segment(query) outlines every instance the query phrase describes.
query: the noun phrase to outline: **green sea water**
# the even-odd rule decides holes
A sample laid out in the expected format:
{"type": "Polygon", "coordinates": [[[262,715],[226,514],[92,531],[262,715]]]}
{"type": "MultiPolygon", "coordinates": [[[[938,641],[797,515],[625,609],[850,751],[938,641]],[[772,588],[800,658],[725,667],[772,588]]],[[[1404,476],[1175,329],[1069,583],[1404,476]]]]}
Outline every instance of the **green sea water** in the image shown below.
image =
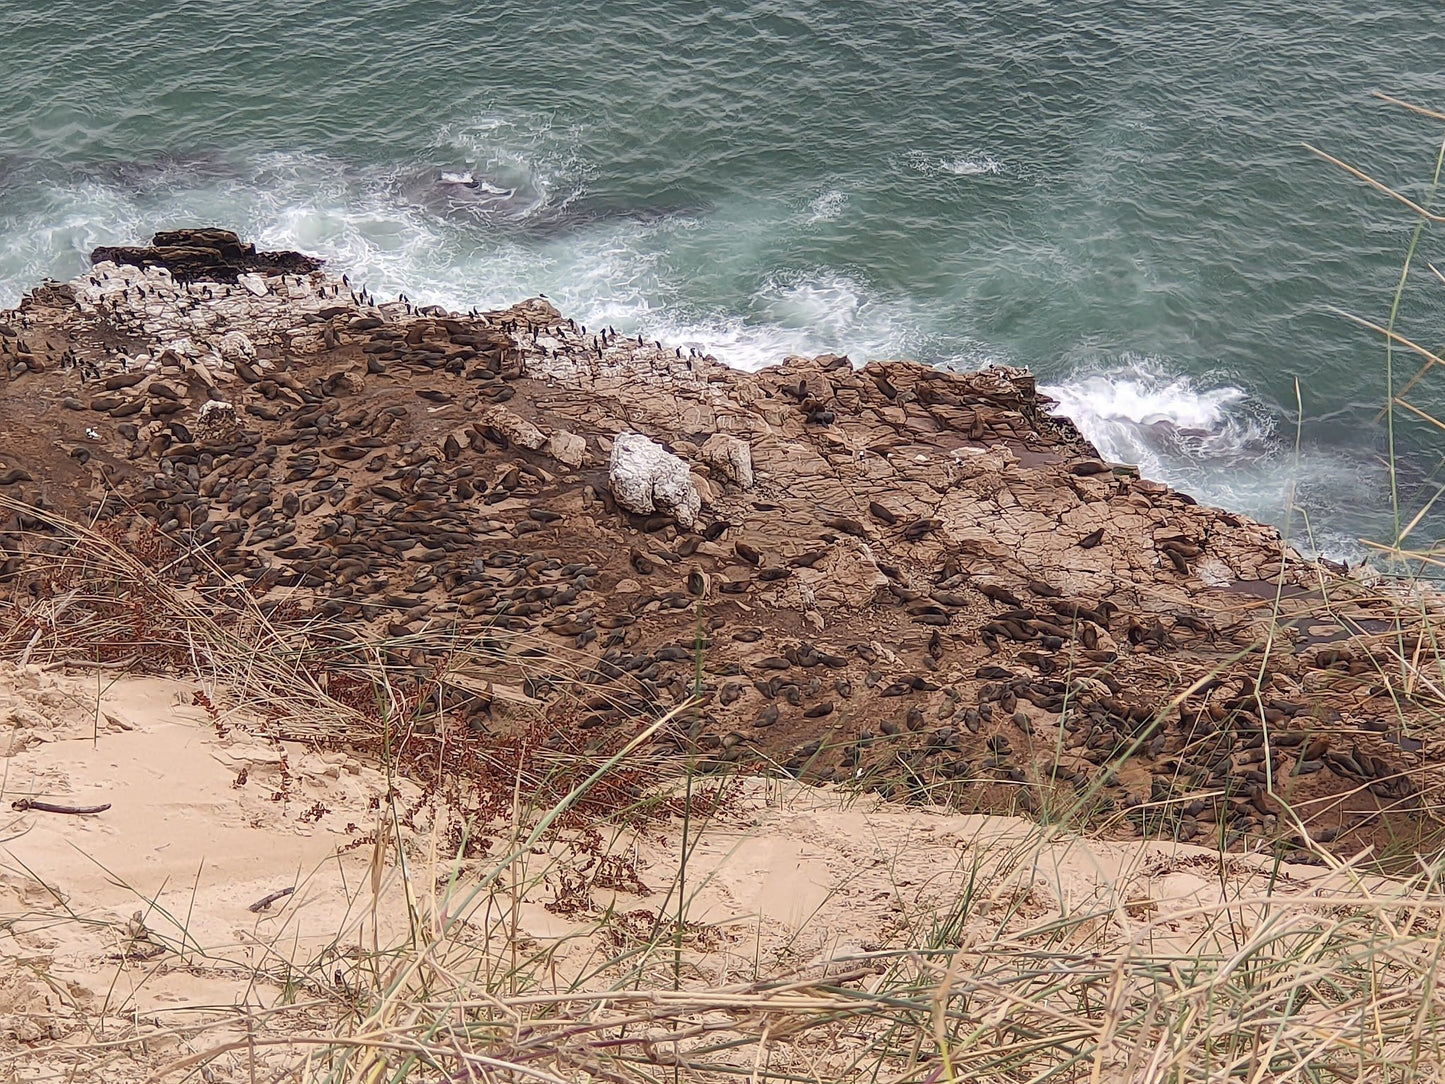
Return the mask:
{"type": "MultiPolygon", "coordinates": [[[[1442,108],[1439,6],[1422,2],[976,2],[892,4],[839,0],[465,4],[439,0],[140,4],[107,0],[0,1],[0,305],[43,277],[78,274],[92,245],[145,240],[157,226],[226,224],[263,243],[318,252],[380,293],[470,309],[545,293],[574,317],[709,350],[736,366],[757,367],[793,352],[844,351],[857,360],[906,356],[948,366],[1027,364],[1104,451],[1209,500],[1277,522],[1302,546],[1345,556],[1392,532],[1384,431],[1373,415],[1387,399],[1383,343],[1333,310],[1384,320],[1414,221],[1407,209],[1306,152],[1305,140],[1371,170],[1415,199],[1425,199],[1442,125],[1371,98],[1374,89],[1442,108]]],[[[1424,264],[1445,256],[1427,230],[1402,305],[1402,331],[1429,346],[1445,339],[1445,289],[1424,264]]],[[[1397,436],[1404,520],[1433,496],[1439,430],[1402,418],[1397,436]]],[[[1410,392],[1421,407],[1445,410],[1445,369],[1410,392]]],[[[1444,501],[1415,528],[1419,539],[1445,534],[1444,501]]]]}

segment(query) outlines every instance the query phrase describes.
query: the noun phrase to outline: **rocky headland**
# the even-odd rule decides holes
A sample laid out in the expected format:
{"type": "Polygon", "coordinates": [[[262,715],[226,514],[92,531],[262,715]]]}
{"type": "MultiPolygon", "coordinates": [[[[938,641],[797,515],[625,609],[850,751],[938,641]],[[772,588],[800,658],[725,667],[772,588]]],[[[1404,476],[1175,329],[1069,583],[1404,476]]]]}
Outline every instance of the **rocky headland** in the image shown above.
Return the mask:
{"type": "MultiPolygon", "coordinates": [[[[1197,501],[1101,457],[1015,368],[955,374],[912,363],[793,357],[753,374],[640,337],[579,325],[539,298],[499,311],[460,314],[381,298],[300,253],[261,253],[224,230],[176,230],[143,247],[98,249],[88,274],[38,286],[0,317],[0,642],[13,658],[88,602],[46,571],[73,541],[57,519],[87,523],[146,559],[198,604],[220,611],[242,600],[335,653],[368,641],[429,692],[409,741],[486,743],[521,719],[599,744],[683,706],[648,748],[712,771],[762,771],[859,786],[900,801],[945,801],[972,812],[1077,812],[1107,829],[1243,847],[1271,844],[1308,858],[1309,840],[1341,852],[1412,847],[1433,831],[1442,752],[1432,600],[1400,595],[1299,558],[1273,528],[1197,501]],[[452,676],[446,663],[461,643],[484,645],[489,666],[452,676]]],[[[106,633],[76,663],[180,669],[194,662],[180,646],[106,633]]]]}

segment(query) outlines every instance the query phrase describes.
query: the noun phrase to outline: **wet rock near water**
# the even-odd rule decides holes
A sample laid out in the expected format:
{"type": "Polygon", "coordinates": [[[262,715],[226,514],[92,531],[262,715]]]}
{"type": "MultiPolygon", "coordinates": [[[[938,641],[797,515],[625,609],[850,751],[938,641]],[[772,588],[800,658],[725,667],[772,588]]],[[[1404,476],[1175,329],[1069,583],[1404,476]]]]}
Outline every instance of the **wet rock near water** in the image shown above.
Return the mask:
{"type": "MultiPolygon", "coordinates": [[[[495,672],[446,687],[440,724],[478,742],[499,727],[495,698],[581,731],[633,731],[666,710],[681,709],[651,748],[712,771],[761,770],[862,787],[891,798],[1005,812],[1067,810],[1108,830],[1249,845],[1304,846],[1286,802],[1316,840],[1347,851],[1428,830],[1442,748],[1431,684],[1390,679],[1433,655],[1433,599],[1402,611],[1397,598],[1363,583],[1333,580],[1283,547],[1276,531],[1105,463],[1068,421],[1051,416],[1029,373],[1001,366],[961,375],[903,361],[856,366],[845,356],[793,357],[753,374],[641,337],[577,325],[540,298],[499,311],[459,314],[376,297],[303,256],[271,264],[223,230],[158,234],[150,257],[100,262],[73,283],[41,286],[0,319],[0,494],[150,540],[183,590],[221,607],[241,597],[341,644],[365,634],[405,640],[388,658],[433,676],[459,639],[487,642],[495,672]],[[191,250],[215,252],[206,275],[191,250]]],[[[17,511],[0,524],[0,586],[15,601],[43,595],[44,523],[17,511]]]]}
{"type": "Polygon", "coordinates": [[[235,233],[224,229],[205,228],[162,231],[155,234],[149,246],[100,246],[91,253],[92,264],[109,263],[147,268],[164,268],[178,281],[237,282],[241,275],[307,274],[320,269],[324,261],[292,251],[258,252],[253,244],[243,243],[235,233]]]}

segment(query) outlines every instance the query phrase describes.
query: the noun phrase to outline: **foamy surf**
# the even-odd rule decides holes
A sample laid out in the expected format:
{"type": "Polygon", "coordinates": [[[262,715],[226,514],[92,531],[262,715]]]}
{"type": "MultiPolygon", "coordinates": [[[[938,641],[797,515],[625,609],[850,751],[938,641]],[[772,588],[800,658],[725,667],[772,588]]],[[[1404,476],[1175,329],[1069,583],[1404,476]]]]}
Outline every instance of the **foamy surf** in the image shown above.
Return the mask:
{"type": "Polygon", "coordinates": [[[904,161],[909,168],[926,176],[949,175],[957,177],[982,176],[996,176],[1005,173],[1005,165],[1000,159],[991,154],[979,152],[967,152],[939,154],[916,150],[904,154],[904,161]]]}
{"type": "Polygon", "coordinates": [[[580,135],[575,129],[554,126],[551,115],[539,113],[512,117],[484,114],[464,124],[448,124],[438,130],[431,153],[440,161],[454,163],[429,176],[442,180],[442,185],[426,184],[426,172],[419,168],[410,190],[428,204],[440,195],[445,211],[478,214],[483,217],[499,214],[518,222],[562,213],[586,192],[587,184],[595,171],[579,151],[580,135]]]}
{"type": "Polygon", "coordinates": [[[1109,365],[1083,369],[1055,383],[1042,384],[1039,389],[1059,403],[1055,412],[1071,419],[1107,460],[1137,465],[1143,475],[1172,485],[1199,499],[1281,525],[1297,549],[1340,559],[1357,560],[1366,553],[1349,530],[1355,509],[1362,529],[1375,510],[1361,500],[1362,473],[1375,472],[1367,453],[1303,444],[1296,455],[1293,439],[1279,434],[1272,411],[1229,377],[1194,377],[1173,371],[1159,358],[1124,357],[1109,365]],[[1330,526],[1308,520],[1301,509],[1330,507],[1340,510],[1330,526]]]}
{"type": "Polygon", "coordinates": [[[1130,358],[1114,368],[1082,372],[1043,390],[1059,402],[1059,412],[1071,418],[1105,455],[1153,471],[1166,470],[1170,460],[1183,456],[1194,462],[1210,459],[1247,460],[1270,454],[1273,432],[1267,414],[1253,403],[1245,389],[1225,382],[1205,382],[1202,388],[1189,375],[1170,373],[1158,359],[1130,358]]]}

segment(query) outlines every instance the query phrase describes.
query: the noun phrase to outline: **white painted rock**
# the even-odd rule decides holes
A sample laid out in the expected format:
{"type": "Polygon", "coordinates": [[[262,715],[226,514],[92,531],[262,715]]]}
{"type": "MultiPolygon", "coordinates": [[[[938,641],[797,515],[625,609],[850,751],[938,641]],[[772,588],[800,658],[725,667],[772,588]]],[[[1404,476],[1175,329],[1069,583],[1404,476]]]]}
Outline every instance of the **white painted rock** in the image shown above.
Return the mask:
{"type": "Polygon", "coordinates": [[[726,479],[735,483],[743,489],[751,488],[753,481],[753,471],[749,443],[739,438],[718,432],[709,438],[699,450],[699,455],[726,479]]]}
{"type": "Polygon", "coordinates": [[[610,457],[609,485],[619,505],[634,513],[647,514],[657,511],[673,514],[680,526],[692,527],[702,504],[686,463],[640,433],[624,432],[615,437],[610,457]]]}
{"type": "Polygon", "coordinates": [[[225,333],[221,338],[218,351],[224,361],[233,362],[237,360],[249,361],[255,358],[256,354],[255,348],[249,337],[239,330],[232,330],[225,333]]]}
{"type": "Polygon", "coordinates": [[[239,274],[236,281],[252,294],[258,297],[263,297],[267,295],[268,289],[265,279],[255,272],[239,274]]]}

